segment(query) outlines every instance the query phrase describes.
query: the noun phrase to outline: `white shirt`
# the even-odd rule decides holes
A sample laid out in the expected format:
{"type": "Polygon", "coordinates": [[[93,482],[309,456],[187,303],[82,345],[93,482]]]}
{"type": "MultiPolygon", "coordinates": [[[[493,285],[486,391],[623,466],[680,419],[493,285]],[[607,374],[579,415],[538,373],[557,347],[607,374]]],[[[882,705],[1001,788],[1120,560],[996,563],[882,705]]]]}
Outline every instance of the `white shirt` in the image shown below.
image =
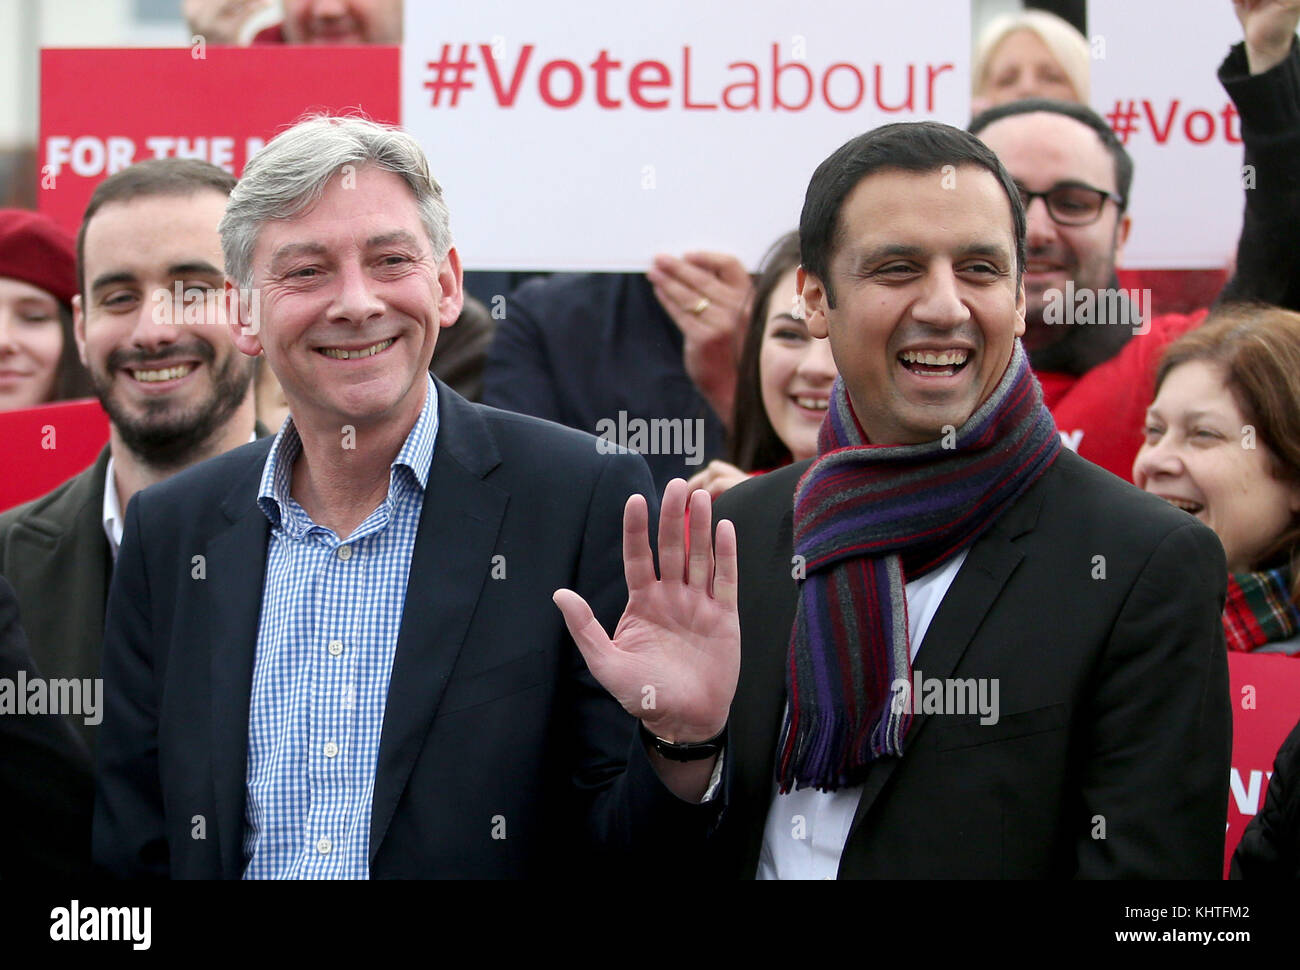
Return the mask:
{"type": "MultiPolygon", "coordinates": [[[[102,505],[102,520],[104,532],[109,545],[112,557],[115,563],[122,540],[124,525],[124,517],[115,481],[114,460],[111,454],[106,470],[105,484],[102,505]]],[[[250,436],[249,443],[258,440],[255,430],[250,436]]]]}
{"type": "Polygon", "coordinates": [[[124,519],[115,482],[114,467],[114,460],[111,456],[107,465],[102,508],[102,519],[104,531],[110,548],[112,557],[115,563],[122,539],[124,524],[124,519]]]}
{"type": "MultiPolygon", "coordinates": [[[[757,879],[833,879],[837,877],[841,857],[862,792],[861,784],[827,793],[810,787],[781,795],[774,784],[774,794],[767,818],[757,873],[757,879]]],[[[905,584],[904,590],[908,608],[910,652],[913,661],[938,608],[966,558],[969,546],[939,568],[921,578],[905,584]]]]}

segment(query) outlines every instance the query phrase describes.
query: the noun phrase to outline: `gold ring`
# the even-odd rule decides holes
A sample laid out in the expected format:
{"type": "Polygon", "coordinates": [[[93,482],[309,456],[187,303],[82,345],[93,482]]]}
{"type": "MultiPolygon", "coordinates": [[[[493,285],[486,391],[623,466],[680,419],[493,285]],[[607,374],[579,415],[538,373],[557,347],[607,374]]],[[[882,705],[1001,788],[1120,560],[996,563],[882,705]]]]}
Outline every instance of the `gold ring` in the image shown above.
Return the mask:
{"type": "Polygon", "coordinates": [[[711,301],[706,297],[701,297],[699,301],[693,306],[690,312],[698,316],[704,312],[711,304],[711,301]]]}

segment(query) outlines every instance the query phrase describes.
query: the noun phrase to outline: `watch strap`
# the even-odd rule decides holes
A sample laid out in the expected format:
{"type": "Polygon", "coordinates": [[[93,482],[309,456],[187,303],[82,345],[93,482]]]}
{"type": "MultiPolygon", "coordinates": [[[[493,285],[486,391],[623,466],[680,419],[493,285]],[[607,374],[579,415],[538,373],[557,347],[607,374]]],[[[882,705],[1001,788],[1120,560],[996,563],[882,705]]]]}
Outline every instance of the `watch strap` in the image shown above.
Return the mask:
{"type": "Polygon", "coordinates": [[[666,759],[677,762],[690,762],[707,759],[718,754],[724,746],[727,730],[725,725],[717,735],[705,741],[680,743],[668,741],[653,734],[643,723],[639,721],[639,729],[647,745],[666,759]]]}

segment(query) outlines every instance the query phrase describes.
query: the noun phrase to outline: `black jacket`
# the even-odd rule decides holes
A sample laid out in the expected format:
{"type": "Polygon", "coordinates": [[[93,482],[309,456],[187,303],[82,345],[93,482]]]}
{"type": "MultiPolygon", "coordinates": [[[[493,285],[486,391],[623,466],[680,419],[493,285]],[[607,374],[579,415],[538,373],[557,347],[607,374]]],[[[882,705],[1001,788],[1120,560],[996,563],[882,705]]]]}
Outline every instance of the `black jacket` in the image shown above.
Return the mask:
{"type": "Polygon", "coordinates": [[[1230,879],[1300,880],[1300,723],[1297,723],[1277,753],[1263,808],[1249,823],[1231,860],[1230,879]]]}
{"type": "MultiPolygon", "coordinates": [[[[60,714],[0,713],[0,879],[83,876],[90,873],[90,810],[93,791],[89,750],[73,730],[69,719],[60,714]]],[[[16,689],[21,672],[29,680],[42,676],[31,659],[19,618],[18,604],[10,585],[0,576],[0,678],[16,689]]]]}
{"type": "MultiPolygon", "coordinates": [[[[1214,533],[1186,514],[1066,451],[972,546],[921,643],[914,665],[927,678],[998,678],[1000,714],[997,724],[981,725],[977,715],[914,715],[903,758],[881,759],[868,774],[841,861],[840,878],[1219,878],[1222,868],[1231,745],[1231,717],[1226,654],[1221,621],[1226,576],[1223,552],[1214,533]]],[[[792,568],[792,494],[806,462],[740,484],[718,500],[715,515],[735,521],[739,548],[742,663],[726,749],[727,806],[714,842],[715,858],[726,876],[754,877],[773,793],[774,762],[786,696],[785,667],[797,593],[792,568]]]]}

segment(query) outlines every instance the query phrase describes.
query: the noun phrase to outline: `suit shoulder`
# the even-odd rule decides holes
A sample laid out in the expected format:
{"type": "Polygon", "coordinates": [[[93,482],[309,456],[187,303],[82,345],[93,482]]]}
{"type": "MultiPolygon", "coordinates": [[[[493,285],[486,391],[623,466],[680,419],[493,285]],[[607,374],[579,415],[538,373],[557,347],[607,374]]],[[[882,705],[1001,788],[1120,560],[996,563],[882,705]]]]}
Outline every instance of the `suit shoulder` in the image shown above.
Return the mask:
{"type": "Polygon", "coordinates": [[[534,311],[546,310],[598,302],[615,292],[619,283],[621,274],[599,273],[559,273],[544,277],[538,277],[524,282],[514,292],[514,299],[534,311]]]}
{"type": "Polygon", "coordinates": [[[142,501],[167,505],[183,505],[194,503],[212,508],[225,497],[232,484],[256,470],[259,474],[274,441],[275,437],[264,437],[181,470],[174,475],[143,490],[137,497],[142,501]]]}
{"type": "Polygon", "coordinates": [[[652,315],[659,309],[648,281],[637,274],[617,273],[562,273],[527,281],[515,290],[509,300],[510,309],[501,324],[506,329],[527,321],[539,335],[553,342],[563,341],[571,352],[591,345],[593,334],[609,329],[639,329],[647,315],[652,315]]]}
{"type": "Polygon", "coordinates": [[[1068,514],[1084,524],[1131,536],[1135,542],[1140,539],[1157,540],[1174,531],[1191,525],[1212,535],[1211,530],[1183,511],[1067,450],[1063,450],[1051,470],[1055,492],[1054,507],[1064,506],[1060,514],[1068,514]]]}
{"type": "Polygon", "coordinates": [[[528,455],[584,466],[599,467],[614,453],[636,454],[614,447],[611,443],[592,434],[537,417],[500,409],[481,404],[470,405],[489,427],[503,451],[503,461],[528,455]]]}
{"type": "Polygon", "coordinates": [[[753,524],[766,523],[774,517],[778,520],[788,511],[792,511],[794,494],[799,481],[811,465],[813,460],[805,460],[753,477],[734,486],[721,496],[714,505],[715,520],[730,519],[741,530],[753,524]]]}
{"type": "Polygon", "coordinates": [[[78,511],[89,501],[101,502],[107,458],[101,456],[97,462],[43,495],[0,513],[0,545],[4,544],[13,528],[21,524],[45,532],[55,533],[63,530],[73,521],[78,511]]]}

